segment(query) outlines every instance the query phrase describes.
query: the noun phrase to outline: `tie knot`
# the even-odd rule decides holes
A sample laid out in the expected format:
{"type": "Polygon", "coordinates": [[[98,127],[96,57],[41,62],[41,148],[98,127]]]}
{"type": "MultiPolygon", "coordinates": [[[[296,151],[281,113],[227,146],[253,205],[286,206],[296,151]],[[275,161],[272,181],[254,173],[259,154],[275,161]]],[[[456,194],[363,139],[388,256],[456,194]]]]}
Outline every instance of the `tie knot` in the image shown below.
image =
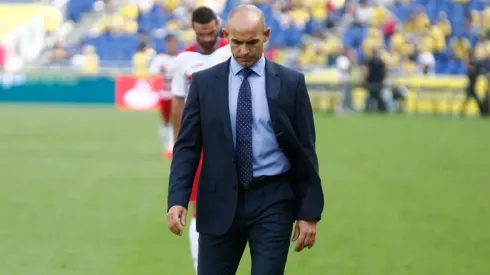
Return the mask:
{"type": "Polygon", "coordinates": [[[248,78],[254,71],[252,69],[248,68],[244,68],[241,70],[241,74],[245,77],[243,78],[248,78]]]}

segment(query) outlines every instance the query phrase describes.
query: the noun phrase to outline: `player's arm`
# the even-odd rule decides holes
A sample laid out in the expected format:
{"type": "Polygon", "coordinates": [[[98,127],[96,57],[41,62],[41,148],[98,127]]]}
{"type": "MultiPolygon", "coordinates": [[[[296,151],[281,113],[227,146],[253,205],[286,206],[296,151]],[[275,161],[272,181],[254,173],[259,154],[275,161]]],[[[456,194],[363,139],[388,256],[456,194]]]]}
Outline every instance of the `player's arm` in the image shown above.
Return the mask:
{"type": "Polygon", "coordinates": [[[149,66],[149,73],[152,75],[159,75],[161,72],[162,64],[163,66],[162,61],[163,61],[161,57],[159,56],[157,56],[153,58],[149,66]]]}
{"type": "Polygon", "coordinates": [[[168,208],[177,205],[187,208],[189,201],[195,174],[200,160],[202,147],[202,138],[200,114],[200,107],[197,80],[193,79],[191,85],[186,105],[183,112],[182,127],[175,144],[174,149],[174,156],[171,165],[171,169],[169,182],[168,201],[168,208]]]}
{"type": "Polygon", "coordinates": [[[185,71],[185,67],[178,63],[182,61],[177,58],[175,64],[172,81],[172,93],[173,95],[171,107],[171,121],[173,128],[174,140],[177,140],[180,129],[186,94],[186,85],[187,77],[185,71]]]}

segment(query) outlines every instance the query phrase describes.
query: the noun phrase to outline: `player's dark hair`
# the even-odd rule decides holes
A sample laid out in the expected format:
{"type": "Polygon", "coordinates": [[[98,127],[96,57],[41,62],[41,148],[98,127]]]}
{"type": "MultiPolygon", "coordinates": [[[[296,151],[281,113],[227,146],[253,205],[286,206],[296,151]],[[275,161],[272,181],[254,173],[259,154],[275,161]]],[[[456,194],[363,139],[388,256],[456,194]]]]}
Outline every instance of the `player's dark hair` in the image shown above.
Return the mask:
{"type": "Polygon", "coordinates": [[[213,21],[217,21],[217,16],[213,10],[207,7],[203,6],[195,9],[192,14],[192,23],[205,24],[211,23],[213,21]]]}
{"type": "Polygon", "coordinates": [[[165,40],[166,42],[172,40],[177,40],[177,36],[173,34],[169,34],[164,38],[164,42],[165,40]]]}

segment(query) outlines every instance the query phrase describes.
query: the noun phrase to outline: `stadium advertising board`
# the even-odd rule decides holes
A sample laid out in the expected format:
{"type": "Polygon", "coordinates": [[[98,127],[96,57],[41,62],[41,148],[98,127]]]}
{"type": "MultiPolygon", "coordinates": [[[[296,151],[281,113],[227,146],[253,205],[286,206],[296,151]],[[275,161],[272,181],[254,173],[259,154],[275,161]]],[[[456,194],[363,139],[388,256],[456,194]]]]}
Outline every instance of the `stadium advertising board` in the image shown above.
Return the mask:
{"type": "Polygon", "coordinates": [[[151,77],[141,77],[130,75],[125,75],[117,77],[115,87],[115,104],[118,109],[127,110],[137,110],[142,111],[155,109],[159,107],[161,95],[161,91],[163,90],[164,81],[162,77],[157,76],[151,77]]]}
{"type": "Polygon", "coordinates": [[[0,73],[0,102],[47,103],[88,103],[92,104],[96,103],[109,104],[114,104],[114,81],[111,77],[93,76],[76,76],[69,74],[34,74],[12,73],[0,73]]]}

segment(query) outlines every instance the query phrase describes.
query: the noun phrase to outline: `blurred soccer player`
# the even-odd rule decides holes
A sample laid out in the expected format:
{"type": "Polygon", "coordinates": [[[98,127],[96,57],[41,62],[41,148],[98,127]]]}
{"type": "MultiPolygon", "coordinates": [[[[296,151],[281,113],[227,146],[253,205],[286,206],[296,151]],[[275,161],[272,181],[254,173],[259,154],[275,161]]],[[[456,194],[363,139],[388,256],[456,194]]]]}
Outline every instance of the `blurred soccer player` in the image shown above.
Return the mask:
{"type": "MultiPolygon", "coordinates": [[[[172,104],[172,122],[174,134],[174,140],[176,140],[179,132],[185,100],[188,94],[191,77],[193,73],[213,66],[230,58],[231,52],[229,45],[226,41],[218,37],[219,29],[219,21],[214,11],[206,7],[199,7],[193,11],[192,18],[192,26],[196,36],[196,42],[188,47],[180,53],[175,61],[175,71],[172,82],[172,91],[173,95],[172,104]]],[[[196,211],[195,205],[197,188],[201,167],[200,163],[194,180],[194,184],[190,199],[190,204],[193,205],[193,217],[190,224],[190,231],[189,235],[191,246],[191,253],[194,263],[194,267],[197,273],[198,245],[198,234],[196,230],[196,223],[195,219],[196,211]]]]}
{"type": "Polygon", "coordinates": [[[178,53],[178,41],[176,37],[172,35],[168,35],[165,39],[165,52],[157,55],[151,62],[149,70],[151,75],[161,75],[164,79],[164,85],[161,93],[160,110],[161,121],[159,129],[159,134],[161,141],[164,156],[167,158],[171,158],[171,154],[174,141],[173,129],[170,124],[171,105],[172,99],[171,86],[173,71],[172,69],[173,63],[178,53]]]}

